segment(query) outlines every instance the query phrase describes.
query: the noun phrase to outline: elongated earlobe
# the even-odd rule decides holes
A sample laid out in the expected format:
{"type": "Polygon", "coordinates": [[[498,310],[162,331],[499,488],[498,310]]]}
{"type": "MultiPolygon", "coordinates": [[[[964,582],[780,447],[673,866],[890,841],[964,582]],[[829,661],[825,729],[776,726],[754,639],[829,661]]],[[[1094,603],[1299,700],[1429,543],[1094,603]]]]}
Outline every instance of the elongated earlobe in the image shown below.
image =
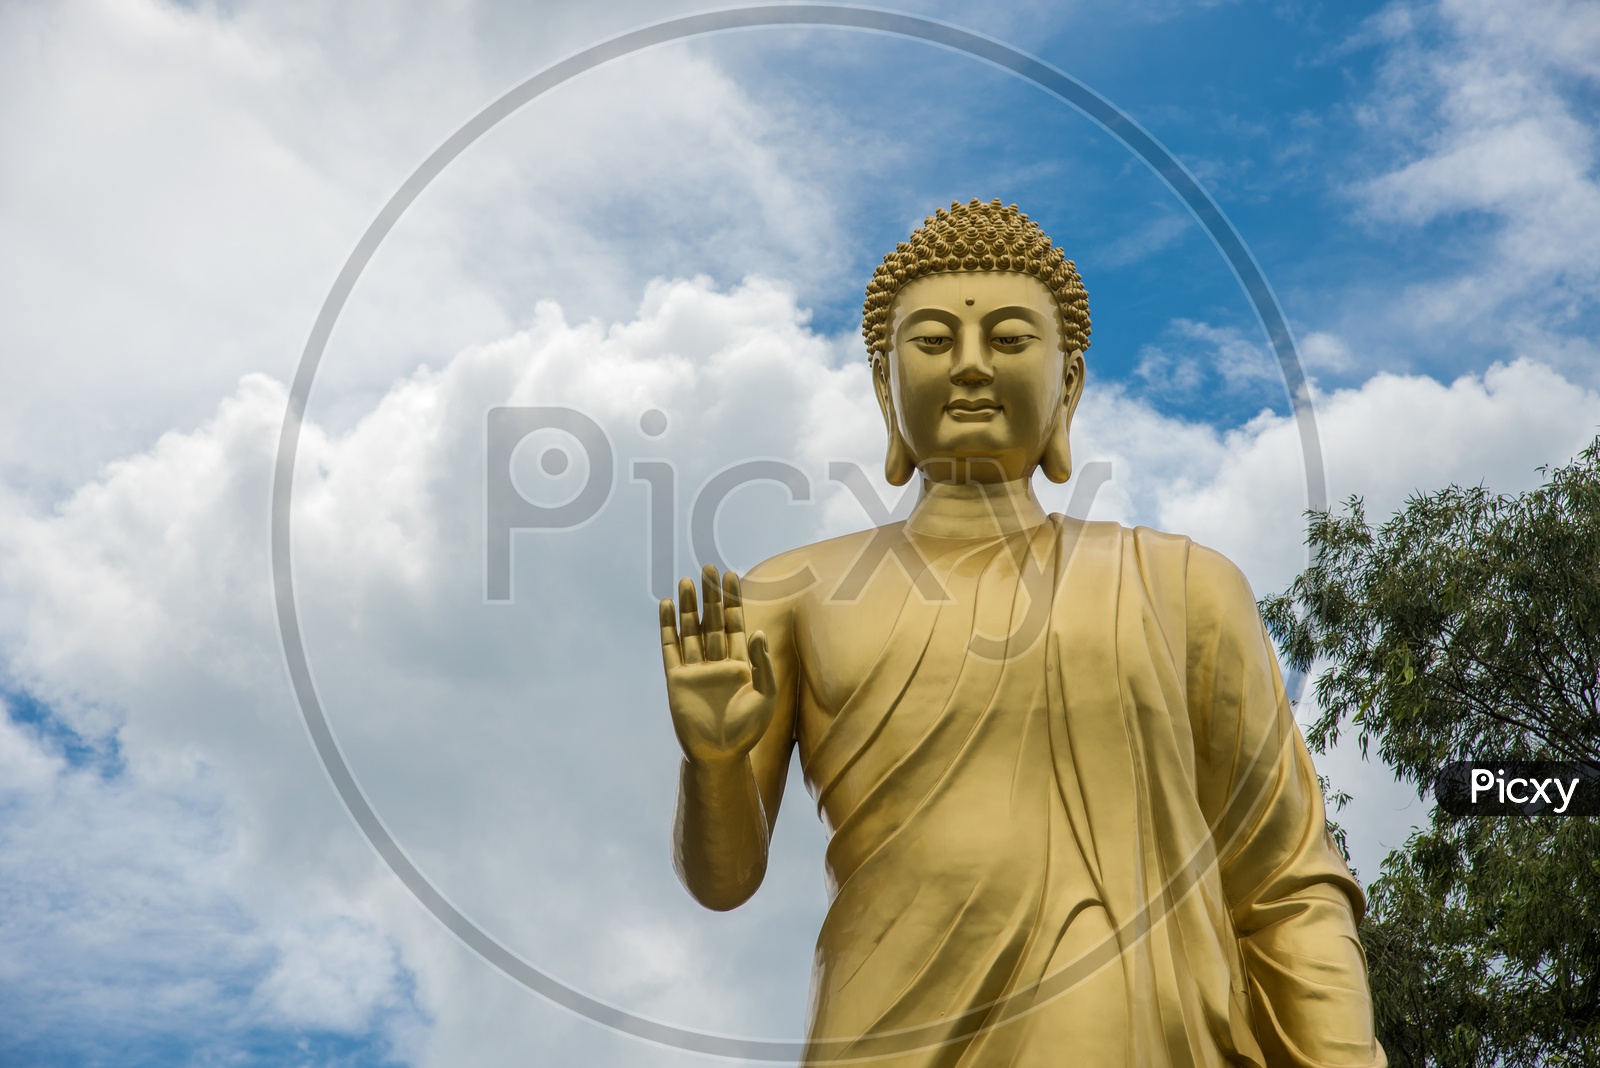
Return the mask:
{"type": "Polygon", "coordinates": [[[872,366],[875,391],[887,432],[888,442],[885,461],[885,476],[890,485],[901,486],[909,482],[916,469],[914,458],[909,447],[898,429],[888,378],[888,355],[881,355],[873,359],[872,366]]]}
{"type": "Polygon", "coordinates": [[[1085,375],[1082,349],[1075,349],[1068,355],[1064,369],[1063,396],[1056,423],[1047,441],[1040,465],[1047,478],[1056,483],[1063,483],[1071,479],[1072,465],[1069,436],[1071,422],[1082,394],[1085,375]]]}
{"type": "Polygon", "coordinates": [[[889,442],[885,462],[885,477],[890,484],[897,486],[905,485],[911,478],[916,469],[910,450],[891,418],[888,429],[889,442]]]}
{"type": "Polygon", "coordinates": [[[1040,467],[1049,480],[1056,483],[1064,483],[1070,479],[1072,472],[1072,465],[1069,436],[1069,421],[1063,412],[1049,438],[1043,455],[1040,462],[1040,467]]]}

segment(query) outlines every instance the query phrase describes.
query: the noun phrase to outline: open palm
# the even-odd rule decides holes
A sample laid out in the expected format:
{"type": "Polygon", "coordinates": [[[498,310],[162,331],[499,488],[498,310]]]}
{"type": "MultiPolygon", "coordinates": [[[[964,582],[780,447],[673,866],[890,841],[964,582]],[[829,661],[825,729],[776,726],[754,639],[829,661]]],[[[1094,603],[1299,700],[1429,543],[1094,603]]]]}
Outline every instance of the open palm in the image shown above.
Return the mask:
{"type": "Polygon", "coordinates": [[[741,758],[760,740],[773,715],[777,686],[765,635],[758,631],[746,641],[738,576],[730,570],[720,576],[715,566],[703,568],[704,616],[698,610],[694,580],[686,578],[680,582],[678,603],[666,598],[659,603],[662,647],[669,702],[674,728],[685,755],[692,761],[709,763],[741,758]]]}

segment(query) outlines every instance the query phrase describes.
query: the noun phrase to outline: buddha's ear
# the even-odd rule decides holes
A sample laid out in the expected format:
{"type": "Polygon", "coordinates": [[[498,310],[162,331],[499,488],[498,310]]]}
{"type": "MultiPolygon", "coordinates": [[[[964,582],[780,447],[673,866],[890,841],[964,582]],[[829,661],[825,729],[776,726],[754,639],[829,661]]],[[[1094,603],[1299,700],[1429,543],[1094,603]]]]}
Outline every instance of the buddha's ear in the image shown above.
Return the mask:
{"type": "Polygon", "coordinates": [[[888,377],[888,354],[880,353],[873,356],[871,362],[874,390],[886,428],[888,441],[885,463],[885,477],[892,485],[901,486],[909,482],[915,470],[915,465],[910,449],[898,429],[888,377]]]}
{"type": "Polygon", "coordinates": [[[1082,394],[1085,374],[1085,366],[1082,350],[1072,350],[1064,365],[1062,400],[1054,424],[1039,465],[1051,482],[1064,483],[1070,478],[1072,471],[1069,434],[1071,421],[1082,394]]]}

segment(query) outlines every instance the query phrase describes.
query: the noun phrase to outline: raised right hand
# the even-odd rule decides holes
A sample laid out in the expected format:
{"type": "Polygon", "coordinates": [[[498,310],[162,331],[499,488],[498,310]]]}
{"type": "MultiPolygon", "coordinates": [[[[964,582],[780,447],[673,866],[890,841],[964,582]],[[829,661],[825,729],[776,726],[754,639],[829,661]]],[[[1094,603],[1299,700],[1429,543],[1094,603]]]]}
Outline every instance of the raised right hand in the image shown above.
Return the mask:
{"type": "Polygon", "coordinates": [[[719,577],[716,566],[706,565],[702,573],[705,607],[703,619],[698,611],[693,579],[681,580],[677,606],[670,598],[660,601],[660,623],[669,707],[680,746],[690,762],[716,764],[743,758],[761,738],[771,720],[776,703],[775,673],[764,634],[758,631],[745,642],[738,576],[730,570],[719,577]]]}

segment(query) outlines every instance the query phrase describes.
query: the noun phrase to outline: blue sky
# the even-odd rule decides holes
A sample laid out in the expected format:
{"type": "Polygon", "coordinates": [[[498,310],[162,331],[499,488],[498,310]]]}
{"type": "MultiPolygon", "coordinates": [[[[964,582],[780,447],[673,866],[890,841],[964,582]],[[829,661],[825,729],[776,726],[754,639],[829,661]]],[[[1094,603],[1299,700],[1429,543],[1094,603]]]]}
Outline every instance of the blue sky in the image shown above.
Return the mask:
{"type": "MultiPolygon", "coordinates": [[[[728,916],[704,913],[677,886],[665,853],[677,756],[662,706],[645,561],[645,493],[623,473],[605,511],[583,531],[520,542],[517,601],[482,603],[482,413],[493,404],[568,403],[604,425],[620,457],[673,463],[681,527],[696,489],[727,464],[758,456],[795,464],[815,491],[799,505],[771,485],[740,490],[721,513],[721,549],[736,565],[867,521],[825,473],[840,458],[876,473],[883,447],[857,335],[861,289],[875,261],[935,206],[973,196],[1018,202],[1080,264],[1096,329],[1074,455],[1114,465],[1091,515],[1185,532],[1236,559],[1261,595],[1282,588],[1301,564],[1302,463],[1283,387],[1250,306],[1217,251],[1171,193],[1114,139],[1040,90],[964,57],[908,41],[828,30],[761,30],[674,44],[594,70],[521,111],[461,156],[406,214],[355,289],[320,372],[297,476],[296,589],[317,685],[351,765],[386,824],[429,878],[484,930],[565,981],[637,1014],[722,1033],[793,1039],[802,1027],[812,940],[823,912],[822,833],[793,775],[766,886],[728,916]],[[641,433],[640,412],[667,412],[666,434],[641,433]]],[[[206,4],[76,0],[0,8],[0,573],[0,1063],[21,1065],[702,1064],[706,1059],[621,1036],[564,1013],[499,975],[435,924],[363,842],[316,761],[285,678],[272,609],[266,538],[272,455],[295,362],[329,283],[376,210],[426,154],[496,94],[575,49],[694,4],[206,4]]],[[[943,4],[902,8],[992,35],[1071,73],[1135,117],[1199,178],[1242,234],[1277,292],[1314,383],[1331,496],[1363,495],[1373,515],[1452,480],[1521,490],[1600,429],[1600,197],[1594,117],[1600,82],[1600,18],[1591,4],[1561,2],[943,4]]],[[[1318,764],[1357,799],[1344,817],[1363,879],[1426,813],[1412,791],[1344,746],[1318,764]]],[[[697,564],[680,530],[678,569],[697,564]]]]}

